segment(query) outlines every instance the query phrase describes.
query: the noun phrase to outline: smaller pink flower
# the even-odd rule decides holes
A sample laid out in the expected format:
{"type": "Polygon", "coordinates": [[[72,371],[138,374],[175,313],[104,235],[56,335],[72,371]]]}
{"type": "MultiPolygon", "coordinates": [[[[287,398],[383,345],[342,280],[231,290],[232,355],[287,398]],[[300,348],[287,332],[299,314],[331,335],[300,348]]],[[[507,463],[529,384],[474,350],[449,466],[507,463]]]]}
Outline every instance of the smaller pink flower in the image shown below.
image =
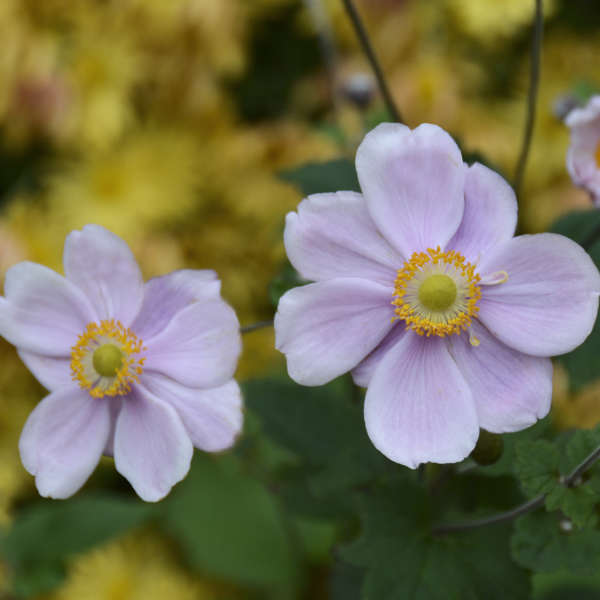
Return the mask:
{"type": "Polygon", "coordinates": [[[242,402],[238,384],[232,379],[241,347],[238,320],[233,310],[220,298],[220,283],[215,272],[207,270],[180,270],[144,283],[138,265],[125,242],[101,226],[88,225],[67,235],[64,252],[64,277],[39,264],[23,261],[6,272],[5,297],[0,297],[0,334],[17,347],[20,357],[34,375],[50,392],[28,417],[19,444],[23,465],[35,478],[40,495],[63,499],[75,493],[87,480],[103,453],[114,456],[116,470],[127,478],[139,496],[146,501],[159,501],[188,473],[194,446],[209,453],[231,447],[242,426],[242,402]]]}
{"type": "Polygon", "coordinates": [[[567,155],[567,168],[575,184],[589,191],[595,203],[600,205],[600,95],[592,97],[585,107],[572,110],[566,118],[565,122],[571,131],[571,143],[567,155]]]}

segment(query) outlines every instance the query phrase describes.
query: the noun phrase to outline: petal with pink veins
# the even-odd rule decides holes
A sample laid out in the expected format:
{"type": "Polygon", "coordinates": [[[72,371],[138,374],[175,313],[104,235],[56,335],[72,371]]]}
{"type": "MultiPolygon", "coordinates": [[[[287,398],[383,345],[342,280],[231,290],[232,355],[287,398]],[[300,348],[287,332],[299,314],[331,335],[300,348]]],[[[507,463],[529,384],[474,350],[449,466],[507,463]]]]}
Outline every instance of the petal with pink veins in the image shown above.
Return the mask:
{"type": "Polygon", "coordinates": [[[138,495],[145,501],[155,502],[165,497],[173,486],[184,478],[189,469],[193,452],[192,443],[186,430],[174,408],[161,401],[141,386],[137,386],[123,403],[116,425],[114,439],[114,458],[117,471],[127,478],[138,495]]]}
{"type": "Polygon", "coordinates": [[[92,304],[101,320],[116,319],[126,327],[130,325],[138,313],[142,303],[144,291],[142,275],[135,259],[127,244],[120,238],[103,227],[96,225],[87,225],[80,231],[73,231],[66,237],[63,260],[66,277],[83,291],[92,304]]]}
{"type": "Polygon", "coordinates": [[[174,407],[179,415],[195,447],[208,452],[215,452],[230,448],[241,431],[243,423],[242,400],[240,389],[237,383],[233,379],[221,386],[203,389],[186,387],[173,380],[157,374],[148,374],[143,377],[142,383],[152,394],[174,407]]]}
{"type": "Polygon", "coordinates": [[[144,369],[157,372],[172,378],[189,387],[209,387],[221,385],[233,377],[241,349],[241,342],[237,317],[234,311],[222,300],[195,303],[178,312],[164,329],[151,338],[144,341],[148,349],[145,353],[146,359],[144,369]]]}
{"type": "Polygon", "coordinates": [[[476,408],[469,386],[449,353],[446,340],[439,337],[424,337],[408,331],[396,345],[391,348],[377,367],[367,390],[364,409],[367,432],[375,447],[392,460],[412,468],[426,462],[449,463],[461,461],[473,450],[479,434],[479,426],[476,408]]]}
{"type": "Polygon", "coordinates": [[[0,299],[0,334],[19,349],[48,356],[59,357],[69,357],[71,348],[88,323],[97,318],[92,306],[81,291],[77,287],[60,275],[41,265],[29,262],[22,262],[9,269],[6,275],[4,287],[5,297],[0,299]]]}
{"type": "Polygon", "coordinates": [[[220,300],[220,282],[215,272],[211,270],[201,270],[183,269],[149,280],[144,287],[144,297],[142,306],[131,328],[143,340],[149,339],[163,330],[177,313],[197,301],[220,300]]]}
{"type": "Polygon", "coordinates": [[[443,248],[456,232],[462,219],[464,207],[464,187],[467,168],[463,162],[460,150],[450,135],[436,125],[423,124],[412,131],[402,124],[383,123],[367,134],[358,149],[356,157],[356,167],[360,184],[369,212],[385,239],[408,259],[414,252],[421,252],[439,245],[443,248]]]}
{"type": "Polygon", "coordinates": [[[577,244],[564,236],[548,233],[532,235],[521,235],[497,246],[484,257],[479,269],[484,280],[495,272],[505,271],[509,278],[503,283],[481,286],[482,296],[478,303],[480,310],[478,317],[489,330],[505,344],[518,351],[536,356],[552,356],[568,352],[583,342],[593,328],[598,308],[598,298],[600,291],[600,274],[588,254],[577,244]]]}
{"type": "Polygon", "coordinates": [[[317,281],[341,277],[357,277],[379,281],[384,284],[393,285],[397,269],[402,267],[404,260],[401,255],[389,245],[379,232],[368,212],[362,195],[354,192],[339,192],[326,194],[315,194],[303,200],[298,207],[297,212],[287,213],[284,241],[288,258],[301,275],[307,279],[317,281]]]}
{"type": "Polygon", "coordinates": [[[288,371],[291,378],[304,385],[321,385],[352,369],[376,347],[391,329],[394,313],[392,303],[393,289],[375,282],[357,278],[339,278],[311,284],[295,288],[285,293],[280,300],[275,319],[276,348],[286,355],[288,371]]]}
{"type": "Polygon", "coordinates": [[[448,341],[450,352],[469,386],[477,409],[480,427],[494,433],[514,432],[528,427],[547,414],[550,410],[552,394],[552,364],[550,359],[526,355],[510,348],[497,339],[482,325],[477,321],[473,321],[470,330],[479,341],[479,346],[470,345],[468,333],[449,336],[448,341]]]}
{"type": "Polygon", "coordinates": [[[465,186],[465,205],[463,217],[460,225],[452,240],[448,243],[447,248],[456,250],[465,256],[471,263],[477,263],[488,249],[513,237],[517,222],[517,203],[515,194],[512,188],[500,175],[479,163],[475,163],[467,171],[465,186]]]}
{"type": "Polygon", "coordinates": [[[83,485],[95,468],[101,456],[109,435],[111,424],[111,419],[107,403],[93,397],[74,385],[53,392],[42,400],[29,416],[20,437],[19,448],[23,464],[28,471],[36,477],[36,485],[41,496],[61,499],[71,496],[83,485]]]}

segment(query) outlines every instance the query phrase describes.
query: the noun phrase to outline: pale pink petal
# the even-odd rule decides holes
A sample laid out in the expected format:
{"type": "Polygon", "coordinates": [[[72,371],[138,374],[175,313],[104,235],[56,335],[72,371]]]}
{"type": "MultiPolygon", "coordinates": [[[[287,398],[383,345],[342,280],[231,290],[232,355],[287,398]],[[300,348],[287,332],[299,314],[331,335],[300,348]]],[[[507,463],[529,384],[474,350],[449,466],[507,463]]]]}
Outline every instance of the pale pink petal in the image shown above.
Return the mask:
{"type": "Polygon", "coordinates": [[[173,485],[182,480],[188,472],[193,452],[192,443],[176,411],[170,406],[162,402],[141,386],[136,386],[133,391],[123,403],[116,425],[114,441],[114,458],[117,471],[127,478],[136,492],[143,500],[153,502],[158,501],[168,494],[173,485]]]}
{"type": "Polygon", "coordinates": [[[195,447],[208,452],[214,452],[223,450],[232,446],[243,426],[242,399],[239,386],[233,379],[221,386],[207,389],[189,388],[158,374],[146,374],[142,380],[142,384],[154,395],[175,408],[181,419],[195,447]]]}
{"type": "Polygon", "coordinates": [[[404,321],[398,321],[391,330],[376,348],[351,371],[354,383],[358,386],[366,388],[369,384],[377,366],[387,353],[391,347],[397,343],[403,335],[406,335],[407,329],[404,321]]]}
{"type": "Polygon", "coordinates": [[[358,277],[375,280],[392,286],[398,269],[402,267],[404,260],[382,237],[367,210],[364,199],[360,194],[352,192],[338,192],[329,194],[318,194],[310,196],[300,203],[296,212],[287,213],[284,241],[288,258],[301,275],[307,279],[316,281],[340,277],[358,277]]]}
{"type": "Polygon", "coordinates": [[[561,235],[546,233],[519,236],[494,248],[483,259],[479,269],[484,279],[495,272],[504,271],[509,275],[505,283],[482,286],[479,318],[493,334],[510,347],[525,353],[537,356],[551,356],[568,352],[583,342],[592,329],[596,318],[600,288],[600,276],[591,259],[579,245],[561,235]]]}
{"type": "Polygon", "coordinates": [[[550,359],[530,356],[511,349],[498,340],[479,322],[474,321],[471,327],[471,331],[479,341],[479,346],[470,345],[468,333],[449,336],[448,341],[451,353],[470,388],[476,405],[480,426],[485,430],[496,433],[512,432],[524,429],[546,415],[550,410],[552,394],[552,364],[550,359]]]}
{"type": "Polygon", "coordinates": [[[593,96],[585,107],[572,110],[567,117],[565,122],[571,130],[571,141],[567,155],[567,168],[575,184],[585,188],[591,192],[596,202],[600,201],[600,166],[596,158],[597,152],[600,147],[600,96],[593,96]]]}
{"type": "Polygon", "coordinates": [[[464,204],[464,185],[466,170],[459,148],[447,133],[435,125],[424,124],[411,131],[405,125],[385,123],[378,126],[366,135],[357,152],[356,165],[359,180],[369,212],[384,237],[405,257],[410,257],[414,251],[425,251],[428,247],[445,246],[455,233],[462,219],[464,204]]]}
{"type": "Polygon", "coordinates": [[[490,248],[513,237],[517,222],[517,203],[515,194],[512,188],[499,174],[476,162],[467,171],[465,186],[465,207],[462,221],[455,235],[448,244],[446,248],[456,250],[462,254],[471,262],[478,262],[480,258],[490,248]]]}
{"type": "Polygon", "coordinates": [[[153,337],[144,341],[147,347],[145,370],[155,371],[172,378],[189,387],[209,387],[221,385],[233,377],[241,349],[241,342],[238,321],[234,311],[223,300],[198,302],[180,310],[163,330],[153,337]]]}
{"type": "Polygon", "coordinates": [[[186,269],[172,272],[166,275],[149,280],[144,287],[144,298],[142,306],[131,328],[141,339],[146,340],[163,330],[178,312],[187,306],[201,300],[218,300],[220,292],[220,283],[215,272],[211,270],[196,270],[186,269]]]}
{"type": "Polygon", "coordinates": [[[92,306],[77,287],[55,272],[39,264],[28,262],[22,262],[9,269],[6,275],[4,287],[5,298],[0,298],[0,335],[19,348],[27,351],[49,356],[64,357],[69,356],[71,348],[88,323],[96,319],[92,306]]]}
{"type": "Polygon", "coordinates": [[[63,260],[66,277],[83,291],[94,306],[100,320],[116,319],[126,326],[130,325],[139,311],[143,297],[143,282],[140,270],[127,244],[120,238],[103,227],[96,225],[87,225],[80,231],[73,231],[66,237],[63,260]]]}
{"type": "Polygon", "coordinates": [[[446,463],[457,462],[465,458],[473,449],[479,434],[479,424],[474,401],[468,385],[448,351],[446,339],[438,337],[423,337],[408,331],[396,345],[391,348],[377,367],[368,387],[364,407],[367,432],[375,447],[392,460],[412,468],[426,462],[446,463]]]}
{"type": "Polygon", "coordinates": [[[74,385],[70,366],[71,358],[46,356],[32,353],[21,350],[17,350],[21,359],[30,371],[43,386],[50,391],[56,390],[66,386],[74,385]]]}
{"type": "Polygon", "coordinates": [[[23,464],[27,470],[36,477],[36,485],[40,494],[45,497],[64,498],[71,496],[83,485],[98,463],[109,434],[110,426],[110,416],[107,404],[100,399],[92,398],[88,393],[73,385],[53,392],[41,401],[30,415],[23,429],[19,443],[19,448],[23,464]]]}
{"type": "Polygon", "coordinates": [[[288,371],[291,378],[304,385],[321,385],[352,369],[372,351],[392,328],[393,307],[391,303],[393,296],[393,289],[375,282],[354,278],[339,278],[311,284],[292,289],[281,297],[275,319],[276,348],[286,355],[288,371]]]}
{"type": "Polygon", "coordinates": [[[110,431],[103,453],[108,456],[114,456],[114,440],[116,424],[118,417],[122,407],[123,403],[128,401],[128,396],[119,396],[111,397],[105,396],[103,400],[108,403],[111,417],[111,426],[110,431]]]}

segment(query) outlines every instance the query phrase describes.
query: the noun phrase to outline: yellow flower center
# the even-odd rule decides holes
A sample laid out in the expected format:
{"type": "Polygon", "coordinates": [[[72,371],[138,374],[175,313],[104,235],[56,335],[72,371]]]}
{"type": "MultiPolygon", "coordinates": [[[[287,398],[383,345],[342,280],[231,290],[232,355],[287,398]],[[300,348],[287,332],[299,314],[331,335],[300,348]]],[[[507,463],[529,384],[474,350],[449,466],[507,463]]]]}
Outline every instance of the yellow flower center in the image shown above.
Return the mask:
{"type": "Polygon", "coordinates": [[[600,143],[599,143],[596,148],[595,155],[595,161],[598,168],[600,168],[600,143]]]}
{"type": "MultiPolygon", "coordinates": [[[[415,252],[397,273],[392,304],[396,307],[394,319],[403,319],[408,327],[420,335],[444,337],[453,334],[459,334],[468,328],[479,310],[477,303],[481,296],[481,291],[478,284],[482,278],[475,272],[475,266],[470,263],[459,253],[453,250],[442,252],[438,246],[425,252],[415,252]]],[[[478,345],[478,341],[474,336],[470,336],[470,340],[473,345],[478,345]]]]}
{"type": "Polygon", "coordinates": [[[425,279],[421,284],[418,290],[418,299],[426,308],[432,311],[444,311],[451,307],[455,301],[457,294],[457,287],[453,279],[447,275],[443,274],[434,274],[425,279]]]}
{"type": "Polygon", "coordinates": [[[119,348],[113,344],[104,344],[96,349],[92,356],[92,364],[97,373],[106,377],[114,377],[121,366],[123,362],[123,354],[119,348]]]}
{"type": "Polygon", "coordinates": [[[71,350],[71,367],[73,380],[78,382],[81,388],[88,390],[93,397],[113,396],[124,395],[131,391],[131,384],[139,381],[139,376],[143,371],[143,366],[145,359],[141,354],[146,349],[141,341],[131,330],[126,328],[117,320],[102,321],[98,324],[94,322],[88,324],[85,330],[71,350]]]}

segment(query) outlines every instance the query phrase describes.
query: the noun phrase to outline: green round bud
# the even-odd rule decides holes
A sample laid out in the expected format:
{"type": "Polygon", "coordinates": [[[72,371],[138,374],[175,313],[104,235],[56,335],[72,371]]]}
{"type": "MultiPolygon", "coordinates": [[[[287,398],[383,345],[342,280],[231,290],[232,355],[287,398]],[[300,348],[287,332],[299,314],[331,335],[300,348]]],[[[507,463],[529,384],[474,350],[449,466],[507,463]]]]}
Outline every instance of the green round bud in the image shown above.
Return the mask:
{"type": "Polygon", "coordinates": [[[447,275],[443,274],[435,274],[428,277],[420,286],[418,292],[418,297],[421,304],[431,311],[438,312],[443,312],[452,306],[456,299],[457,293],[457,288],[453,279],[447,275]]]}
{"type": "Polygon", "coordinates": [[[94,351],[92,359],[94,370],[100,375],[106,377],[114,377],[121,366],[123,362],[123,355],[119,347],[113,344],[105,344],[100,346],[94,351]]]}
{"type": "Polygon", "coordinates": [[[502,455],[504,445],[502,435],[491,433],[481,428],[479,437],[476,445],[470,456],[479,465],[485,466],[493,464],[499,460],[502,455]]]}

